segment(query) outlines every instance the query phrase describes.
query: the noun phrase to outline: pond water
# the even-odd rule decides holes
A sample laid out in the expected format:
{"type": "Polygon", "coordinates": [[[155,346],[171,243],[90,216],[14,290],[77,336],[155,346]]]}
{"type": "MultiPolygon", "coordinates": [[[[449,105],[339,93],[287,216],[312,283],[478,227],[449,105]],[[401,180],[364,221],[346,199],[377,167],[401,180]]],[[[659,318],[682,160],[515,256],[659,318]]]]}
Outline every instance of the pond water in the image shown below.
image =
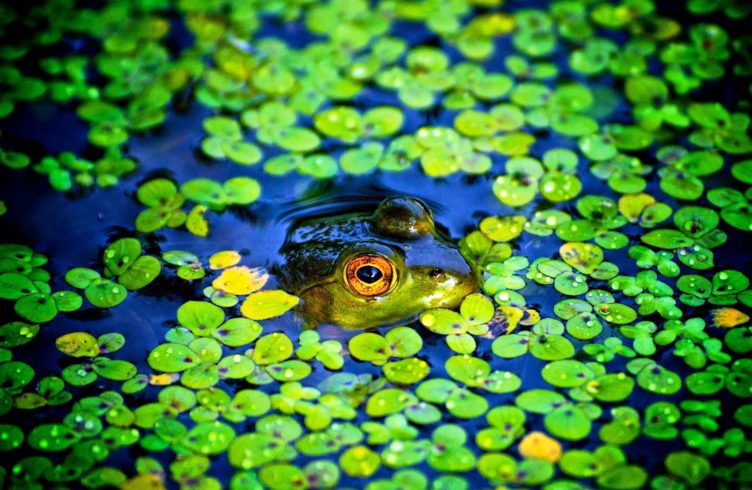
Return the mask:
{"type": "Polygon", "coordinates": [[[461,489],[470,488],[622,489],[746,488],[751,485],[752,378],[748,235],[752,229],[752,143],[749,136],[750,38],[743,30],[751,9],[733,0],[657,6],[653,2],[383,1],[164,2],[144,0],[95,5],[57,0],[6,15],[2,25],[0,128],[0,486],[10,488],[273,488],[461,489]],[[284,291],[275,273],[281,247],[293,224],[308,217],[373,211],[385,197],[417,197],[431,209],[435,223],[477,270],[482,287],[454,309],[439,309],[366,331],[325,324],[309,331],[296,313],[298,298],[284,291]]]}

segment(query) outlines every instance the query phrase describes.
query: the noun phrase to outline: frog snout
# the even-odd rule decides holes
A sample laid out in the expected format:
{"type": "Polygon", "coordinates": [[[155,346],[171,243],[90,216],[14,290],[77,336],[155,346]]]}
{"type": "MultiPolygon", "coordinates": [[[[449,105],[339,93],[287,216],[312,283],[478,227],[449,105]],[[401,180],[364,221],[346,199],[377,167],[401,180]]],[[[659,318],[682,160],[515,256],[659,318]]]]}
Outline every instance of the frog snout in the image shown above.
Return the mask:
{"type": "Polygon", "coordinates": [[[468,294],[476,292],[479,290],[480,285],[479,285],[477,276],[472,270],[468,270],[468,272],[459,276],[457,280],[457,286],[465,290],[468,294]]]}
{"type": "Polygon", "coordinates": [[[476,276],[469,266],[456,270],[448,270],[438,267],[434,267],[428,271],[428,275],[437,286],[465,291],[469,294],[478,290],[479,286],[476,276]]]}
{"type": "Polygon", "coordinates": [[[433,279],[440,282],[446,278],[446,272],[441,268],[435,267],[428,272],[428,275],[433,279]]]}

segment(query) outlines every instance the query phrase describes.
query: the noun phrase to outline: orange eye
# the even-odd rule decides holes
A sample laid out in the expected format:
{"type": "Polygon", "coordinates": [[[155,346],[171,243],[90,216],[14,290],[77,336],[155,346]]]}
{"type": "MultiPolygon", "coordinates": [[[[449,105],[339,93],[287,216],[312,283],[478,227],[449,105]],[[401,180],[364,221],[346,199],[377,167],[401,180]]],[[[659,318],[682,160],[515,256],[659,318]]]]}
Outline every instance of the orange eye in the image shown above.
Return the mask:
{"type": "Polygon", "coordinates": [[[351,259],[346,265],[344,272],[345,276],[345,280],[349,287],[356,293],[360,295],[369,297],[383,294],[389,291],[393,284],[395,278],[392,263],[388,260],[380,256],[372,255],[363,255],[351,259]]]}

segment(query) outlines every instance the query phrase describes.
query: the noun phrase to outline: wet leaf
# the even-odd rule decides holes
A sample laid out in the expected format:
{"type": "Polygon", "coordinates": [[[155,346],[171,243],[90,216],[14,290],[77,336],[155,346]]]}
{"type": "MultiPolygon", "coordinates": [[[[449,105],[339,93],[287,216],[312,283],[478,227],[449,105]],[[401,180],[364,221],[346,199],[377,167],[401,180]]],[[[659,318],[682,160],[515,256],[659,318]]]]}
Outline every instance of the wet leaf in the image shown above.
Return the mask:
{"type": "Polygon", "coordinates": [[[178,322],[183,326],[189,329],[194,335],[201,336],[211,335],[216,328],[223,323],[225,316],[222,309],[210,303],[197,301],[189,301],[178,307],[177,316],[178,322]]]}
{"type": "Polygon", "coordinates": [[[127,296],[127,292],[126,288],[107,279],[99,278],[92,281],[86,288],[84,292],[86,299],[94,306],[100,308],[110,308],[116,306],[124,301],[127,296]]]}
{"type": "Polygon", "coordinates": [[[212,282],[212,285],[215,289],[222,290],[228,293],[238,295],[246,295],[259,290],[265,285],[269,277],[263,269],[251,269],[247,267],[239,266],[241,267],[233,267],[225,269],[219,277],[212,282]]]}
{"type": "Polygon", "coordinates": [[[231,250],[226,251],[218,252],[211,256],[209,260],[210,268],[214,270],[218,270],[227,268],[237,264],[241,259],[241,255],[237,251],[231,250]]]}
{"type": "Polygon", "coordinates": [[[241,312],[244,316],[253,320],[262,320],[279,316],[285,313],[296,306],[299,302],[299,298],[280,290],[269,290],[252,293],[248,296],[241,306],[241,312]]]}
{"type": "Polygon", "coordinates": [[[266,365],[286,360],[292,355],[293,349],[292,341],[284,334],[275,332],[264,336],[257,340],[253,350],[252,360],[259,365],[266,365]]]}
{"type": "Polygon", "coordinates": [[[159,345],[149,353],[148,360],[149,365],[154,369],[166,372],[180,372],[199,364],[199,358],[189,347],[179,344],[166,343],[159,345]]]}
{"type": "Polygon", "coordinates": [[[75,357],[94,357],[100,354],[100,347],[96,338],[90,334],[85,332],[72,332],[57,338],[55,342],[56,348],[65,354],[75,357]]]}

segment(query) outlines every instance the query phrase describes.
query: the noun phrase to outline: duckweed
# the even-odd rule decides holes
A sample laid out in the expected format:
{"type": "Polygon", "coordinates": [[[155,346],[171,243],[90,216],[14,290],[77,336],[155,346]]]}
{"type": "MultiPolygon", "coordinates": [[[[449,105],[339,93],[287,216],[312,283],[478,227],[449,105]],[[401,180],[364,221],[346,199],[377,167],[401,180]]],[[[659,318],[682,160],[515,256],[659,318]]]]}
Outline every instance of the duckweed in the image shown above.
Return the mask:
{"type": "Polygon", "coordinates": [[[0,486],[11,488],[271,488],[455,489],[504,487],[635,489],[749,487],[752,292],[746,234],[752,231],[749,35],[743,30],[752,10],[742,2],[694,0],[670,7],[654,1],[506,3],[500,0],[195,2],[113,1],[95,8],[72,1],[45,2],[22,9],[0,6],[0,220],[4,233],[0,250],[0,453],[0,486]],[[481,285],[455,308],[432,308],[398,325],[356,332],[304,324],[295,315],[300,299],[284,290],[264,251],[275,238],[270,228],[289,218],[288,200],[307,208],[325,195],[410,193],[421,196],[428,187],[437,189],[429,203],[438,220],[473,209],[448,227],[481,285]],[[78,255],[57,245],[75,236],[78,255]],[[639,458],[647,444],[654,448],[655,458],[639,458]]]}

